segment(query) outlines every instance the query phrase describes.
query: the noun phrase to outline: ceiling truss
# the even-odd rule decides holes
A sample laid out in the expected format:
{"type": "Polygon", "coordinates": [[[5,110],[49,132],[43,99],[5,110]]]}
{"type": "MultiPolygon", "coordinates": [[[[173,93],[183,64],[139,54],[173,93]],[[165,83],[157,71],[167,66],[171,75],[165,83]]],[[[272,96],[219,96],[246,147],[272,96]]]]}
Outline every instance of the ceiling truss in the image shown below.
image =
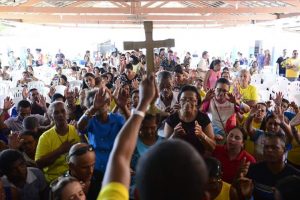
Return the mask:
{"type": "Polygon", "coordinates": [[[291,16],[296,16],[300,15],[300,0],[287,0],[277,1],[273,0],[263,1],[243,0],[203,1],[171,1],[167,0],[155,1],[150,0],[146,1],[140,0],[113,0],[109,1],[95,0],[14,0],[0,0],[0,19],[5,20],[10,20],[29,23],[44,24],[126,24],[130,25],[135,24],[141,24],[145,21],[152,20],[154,24],[165,25],[210,25],[214,24],[223,27],[271,21],[291,16]]]}

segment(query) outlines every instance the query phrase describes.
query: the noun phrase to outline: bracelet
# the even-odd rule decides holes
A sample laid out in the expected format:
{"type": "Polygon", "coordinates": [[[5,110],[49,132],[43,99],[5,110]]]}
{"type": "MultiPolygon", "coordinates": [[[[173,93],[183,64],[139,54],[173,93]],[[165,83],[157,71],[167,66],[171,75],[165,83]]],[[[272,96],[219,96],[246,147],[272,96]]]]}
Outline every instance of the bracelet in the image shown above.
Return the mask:
{"type": "Polygon", "coordinates": [[[144,118],[145,116],[145,112],[134,109],[131,110],[131,115],[138,115],[144,118]]]}

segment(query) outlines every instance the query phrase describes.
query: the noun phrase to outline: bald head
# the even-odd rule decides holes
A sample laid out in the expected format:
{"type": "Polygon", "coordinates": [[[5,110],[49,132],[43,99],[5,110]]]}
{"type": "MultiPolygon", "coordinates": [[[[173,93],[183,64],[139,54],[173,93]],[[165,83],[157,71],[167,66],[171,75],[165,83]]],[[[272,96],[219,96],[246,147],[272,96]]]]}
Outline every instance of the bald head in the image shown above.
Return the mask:
{"type": "Polygon", "coordinates": [[[68,154],[69,162],[73,162],[74,163],[78,157],[80,157],[85,154],[89,152],[90,145],[86,143],[77,143],[73,145],[70,149],[68,154]]]}
{"type": "Polygon", "coordinates": [[[84,143],[77,143],[72,146],[69,151],[68,157],[68,161],[70,174],[78,179],[78,180],[86,182],[91,180],[94,169],[94,168],[96,157],[93,147],[88,144],[84,143]]]}

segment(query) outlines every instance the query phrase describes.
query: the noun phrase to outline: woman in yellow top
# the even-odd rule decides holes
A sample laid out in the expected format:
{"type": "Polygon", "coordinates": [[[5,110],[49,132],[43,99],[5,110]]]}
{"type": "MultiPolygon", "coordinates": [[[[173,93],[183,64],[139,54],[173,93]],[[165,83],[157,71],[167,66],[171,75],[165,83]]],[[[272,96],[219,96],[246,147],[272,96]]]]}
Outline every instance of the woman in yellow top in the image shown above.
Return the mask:
{"type": "Polygon", "coordinates": [[[225,182],[221,180],[222,174],[222,170],[221,163],[220,161],[216,159],[211,157],[206,157],[205,160],[207,167],[209,176],[209,180],[207,186],[207,191],[209,192],[211,200],[235,200],[239,199],[238,196],[237,190],[228,183],[225,182]]]}
{"type": "Polygon", "coordinates": [[[68,170],[68,165],[66,161],[66,154],[69,150],[72,145],[80,141],[80,139],[74,126],[67,124],[67,113],[65,107],[64,102],[55,102],[50,105],[48,109],[48,113],[51,118],[54,122],[55,126],[50,129],[42,134],[39,139],[36,152],[35,159],[37,165],[41,170],[42,168],[47,181],[50,182],[57,178],[68,170]]]}
{"type": "Polygon", "coordinates": [[[256,104],[259,99],[259,98],[256,87],[252,85],[250,85],[250,72],[244,69],[240,71],[238,80],[233,86],[231,89],[231,92],[238,96],[240,95],[242,101],[251,107],[252,107],[256,104]]]}

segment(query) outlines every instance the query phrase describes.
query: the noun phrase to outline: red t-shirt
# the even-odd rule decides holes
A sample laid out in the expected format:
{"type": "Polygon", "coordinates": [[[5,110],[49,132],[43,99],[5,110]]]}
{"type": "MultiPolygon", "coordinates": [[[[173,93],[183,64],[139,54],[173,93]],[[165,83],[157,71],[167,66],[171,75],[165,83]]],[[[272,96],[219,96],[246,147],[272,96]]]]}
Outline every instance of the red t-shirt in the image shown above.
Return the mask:
{"type": "Polygon", "coordinates": [[[242,159],[245,157],[247,162],[249,161],[251,163],[256,163],[256,161],[254,157],[244,150],[242,150],[238,156],[235,159],[231,160],[229,159],[226,145],[222,146],[221,145],[217,145],[212,155],[212,156],[216,158],[220,161],[222,165],[223,176],[222,180],[228,183],[232,183],[232,182],[236,176],[241,164],[242,159]]]}

